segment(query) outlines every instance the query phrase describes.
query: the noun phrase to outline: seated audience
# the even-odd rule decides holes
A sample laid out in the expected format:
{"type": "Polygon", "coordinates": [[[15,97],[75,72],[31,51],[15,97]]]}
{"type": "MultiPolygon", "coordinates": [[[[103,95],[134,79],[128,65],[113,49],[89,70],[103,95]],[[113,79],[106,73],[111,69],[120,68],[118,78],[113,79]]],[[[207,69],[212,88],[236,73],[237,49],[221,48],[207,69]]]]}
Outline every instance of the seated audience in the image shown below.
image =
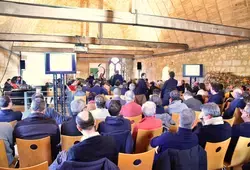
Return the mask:
{"type": "Polygon", "coordinates": [[[185,92],[187,91],[191,91],[189,92],[193,93],[193,90],[189,83],[185,83],[184,88],[185,86],[185,92]]]}
{"type": "Polygon", "coordinates": [[[130,90],[126,92],[125,95],[126,104],[122,106],[122,108],[120,112],[120,114],[124,116],[125,117],[133,117],[138,116],[142,114],[141,107],[141,106],[136,103],[135,100],[135,95],[133,91],[130,90]]]}
{"type": "Polygon", "coordinates": [[[150,97],[150,101],[154,102],[156,105],[156,114],[161,114],[166,113],[163,106],[162,105],[162,101],[159,95],[155,94],[154,94],[150,97]]]}
{"type": "Polygon", "coordinates": [[[174,90],[170,92],[170,104],[167,109],[167,113],[171,114],[174,113],[179,113],[183,111],[183,110],[188,108],[186,104],[182,103],[182,101],[180,97],[180,93],[176,90],[174,90]]]}
{"type": "Polygon", "coordinates": [[[225,93],[223,84],[219,83],[218,84],[219,90],[218,94],[224,99],[225,95],[225,93]]]}
{"type": "Polygon", "coordinates": [[[118,131],[124,131],[128,130],[131,131],[131,124],[129,120],[122,117],[124,116],[120,115],[119,116],[122,105],[119,100],[112,100],[110,103],[109,108],[108,110],[111,116],[106,117],[105,121],[104,121],[99,124],[98,131],[101,133],[108,133],[118,131]]]}
{"type": "Polygon", "coordinates": [[[145,117],[137,124],[135,126],[133,130],[133,137],[135,140],[137,135],[138,129],[148,130],[151,130],[156,129],[162,127],[162,123],[161,119],[155,118],[156,108],[156,106],[154,102],[148,101],[142,105],[142,110],[143,114],[145,117]]]}
{"type": "Polygon", "coordinates": [[[231,127],[229,123],[223,121],[223,119],[221,116],[220,109],[217,104],[213,103],[208,103],[204,105],[203,105],[201,109],[201,116],[200,114],[201,120],[203,122],[198,123],[196,127],[194,129],[194,133],[196,133],[198,137],[200,146],[203,146],[201,147],[205,148],[207,142],[213,143],[220,142],[224,141],[231,137],[231,127]]]}
{"type": "Polygon", "coordinates": [[[232,130],[232,135],[228,150],[227,151],[226,158],[225,156],[225,161],[229,163],[231,162],[231,158],[235,149],[236,145],[238,141],[239,137],[245,137],[250,138],[250,108],[250,104],[247,104],[244,109],[245,110],[241,110],[242,114],[242,116],[241,116],[244,121],[243,123],[237,125],[233,125],[232,130]]]}
{"type": "Polygon", "coordinates": [[[193,83],[192,93],[194,94],[198,94],[197,93],[199,90],[199,81],[198,83],[197,81],[193,83]]]}
{"type": "Polygon", "coordinates": [[[83,82],[82,90],[85,94],[87,91],[90,91],[90,84],[88,82],[84,81],[83,82]]]}
{"type": "Polygon", "coordinates": [[[42,98],[37,98],[32,101],[31,106],[31,113],[28,118],[25,118],[25,119],[18,122],[14,129],[13,136],[15,142],[16,138],[18,138],[30,140],[35,139],[40,139],[45,137],[50,136],[51,140],[51,144],[52,156],[53,160],[55,159],[60,149],[56,146],[60,143],[60,133],[59,128],[55,121],[52,119],[48,118],[45,114],[45,102],[42,98]]]}
{"type": "Polygon", "coordinates": [[[117,80],[114,85],[114,86],[110,88],[111,92],[113,92],[115,88],[121,88],[121,86],[122,86],[120,81],[118,80],[117,80]]]}
{"type": "Polygon", "coordinates": [[[179,86],[177,86],[177,90],[182,93],[186,92],[185,91],[185,80],[181,80],[181,85],[179,86]]]}
{"type": "MultiPolygon", "coordinates": [[[[57,112],[54,108],[48,107],[45,110],[45,116],[48,118],[54,119],[58,125],[61,125],[63,122],[71,119],[71,117],[64,115],[61,114],[57,112]]],[[[39,98],[43,100],[44,100],[44,97],[42,93],[36,93],[32,95],[32,100],[36,100],[34,99],[39,98]]]]}
{"type": "Polygon", "coordinates": [[[82,135],[78,130],[76,127],[76,118],[77,114],[84,110],[85,106],[85,102],[83,100],[79,99],[78,100],[74,100],[71,102],[72,118],[72,119],[67,121],[62,124],[61,129],[61,133],[62,135],[71,136],[80,136],[82,135]]]}
{"type": "Polygon", "coordinates": [[[126,95],[124,94],[128,91],[127,84],[128,83],[124,82],[121,89],[121,95],[126,95]]]}
{"type": "Polygon", "coordinates": [[[114,100],[120,101],[121,105],[125,105],[126,103],[126,101],[122,99],[121,99],[120,95],[121,97],[121,89],[119,88],[115,88],[113,92],[114,95],[112,99],[106,101],[106,108],[109,108],[110,103],[113,99],[114,100]]]}
{"type": "Polygon", "coordinates": [[[0,108],[1,106],[0,115],[0,122],[7,122],[16,121],[14,120],[20,121],[22,118],[22,112],[18,111],[14,111],[11,109],[13,105],[12,101],[9,96],[4,96],[0,97],[0,108]]]}
{"type": "Polygon", "coordinates": [[[76,92],[75,92],[73,96],[75,97],[76,96],[85,96],[86,95],[85,92],[84,93],[81,86],[77,86],[76,92]]]}
{"type": "Polygon", "coordinates": [[[69,149],[67,157],[67,161],[88,162],[95,161],[106,157],[107,158],[114,163],[117,164],[118,158],[118,152],[116,148],[116,144],[113,138],[109,136],[101,136],[95,129],[95,122],[94,118],[91,113],[87,111],[83,111],[78,114],[76,118],[77,129],[81,132],[83,136],[80,143],[78,143],[73,146],[69,149]]]}
{"type": "Polygon", "coordinates": [[[90,92],[93,92],[97,94],[95,95],[105,94],[103,95],[108,95],[108,93],[106,89],[100,86],[100,82],[98,81],[96,81],[95,84],[95,86],[90,89],[90,92]]]}
{"type": "Polygon", "coordinates": [[[246,107],[246,102],[245,104],[243,96],[242,92],[243,93],[241,89],[239,88],[235,88],[232,94],[234,99],[233,100],[230,104],[228,108],[229,109],[226,109],[223,115],[224,120],[225,119],[229,119],[233,117],[234,113],[236,108],[244,109],[245,105],[246,107]]]}
{"type": "Polygon", "coordinates": [[[195,111],[199,111],[202,109],[200,109],[202,104],[200,100],[194,98],[192,93],[188,91],[186,91],[183,96],[184,96],[184,99],[183,103],[187,105],[188,108],[190,108],[195,111]]]}
{"type": "Polygon", "coordinates": [[[129,86],[129,90],[135,92],[135,89],[136,87],[134,83],[131,83],[129,86]]]}
{"type": "Polygon", "coordinates": [[[218,104],[222,104],[223,102],[223,98],[221,94],[219,93],[220,89],[219,85],[217,84],[219,83],[211,83],[210,87],[211,85],[210,90],[212,95],[209,97],[208,102],[209,103],[213,103],[211,102],[218,104]]]}
{"type": "Polygon", "coordinates": [[[70,91],[71,91],[75,92],[77,88],[77,86],[79,82],[78,80],[70,80],[72,81],[68,82],[68,84],[67,84],[70,91]]]}
{"type": "Polygon", "coordinates": [[[12,87],[11,83],[11,79],[7,79],[7,80],[4,85],[3,92],[7,91],[11,91],[13,87],[12,87]]]}
{"type": "Polygon", "coordinates": [[[96,109],[91,111],[92,115],[93,115],[94,119],[104,119],[108,116],[110,116],[109,111],[108,113],[108,109],[105,108],[105,98],[103,96],[99,95],[98,94],[95,98],[95,101],[96,109]]]}
{"type": "Polygon", "coordinates": [[[155,160],[157,160],[161,154],[165,151],[170,148],[174,149],[183,150],[191,149],[193,147],[198,145],[198,137],[192,131],[192,127],[196,117],[195,116],[195,112],[190,109],[186,109],[181,112],[180,117],[180,121],[179,128],[177,133],[166,132],[161,135],[161,136],[153,138],[151,141],[151,146],[155,148],[158,147],[157,149],[157,153],[155,156],[155,160]]]}
{"type": "Polygon", "coordinates": [[[4,122],[0,122],[0,140],[3,140],[5,145],[6,154],[8,159],[8,163],[10,166],[14,160],[14,150],[13,133],[13,126],[12,128],[11,124],[4,122]]]}
{"type": "Polygon", "coordinates": [[[96,94],[91,92],[90,92],[88,96],[87,97],[87,110],[90,111],[95,110],[96,109],[95,100],[96,94]]]}
{"type": "Polygon", "coordinates": [[[198,90],[197,95],[206,96],[208,96],[208,92],[204,83],[200,83],[199,86],[199,92],[198,90]]]}
{"type": "Polygon", "coordinates": [[[156,89],[160,90],[157,86],[156,88],[156,84],[153,80],[152,82],[150,82],[149,95],[152,95],[154,90],[156,89]]]}

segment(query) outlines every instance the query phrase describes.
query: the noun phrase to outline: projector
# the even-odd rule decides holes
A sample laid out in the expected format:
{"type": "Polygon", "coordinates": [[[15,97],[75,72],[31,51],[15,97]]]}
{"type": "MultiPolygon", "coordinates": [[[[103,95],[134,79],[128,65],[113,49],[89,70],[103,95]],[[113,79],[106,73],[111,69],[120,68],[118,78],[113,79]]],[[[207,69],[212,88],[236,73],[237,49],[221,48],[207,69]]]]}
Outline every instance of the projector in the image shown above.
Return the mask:
{"type": "Polygon", "coordinates": [[[84,46],[86,45],[80,44],[76,44],[74,50],[76,52],[82,52],[87,53],[88,51],[88,47],[84,46]]]}

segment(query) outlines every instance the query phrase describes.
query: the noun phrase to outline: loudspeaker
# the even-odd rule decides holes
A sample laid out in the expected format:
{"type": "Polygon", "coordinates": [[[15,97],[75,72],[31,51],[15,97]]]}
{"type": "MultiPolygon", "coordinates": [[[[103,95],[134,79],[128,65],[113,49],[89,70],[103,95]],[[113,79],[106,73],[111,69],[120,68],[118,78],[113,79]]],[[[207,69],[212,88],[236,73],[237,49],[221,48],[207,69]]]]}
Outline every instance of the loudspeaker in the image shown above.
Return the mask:
{"type": "Polygon", "coordinates": [[[20,69],[25,69],[25,60],[20,60],[20,69]]]}
{"type": "Polygon", "coordinates": [[[137,62],[137,70],[142,70],[142,63],[141,62],[137,62]]]}

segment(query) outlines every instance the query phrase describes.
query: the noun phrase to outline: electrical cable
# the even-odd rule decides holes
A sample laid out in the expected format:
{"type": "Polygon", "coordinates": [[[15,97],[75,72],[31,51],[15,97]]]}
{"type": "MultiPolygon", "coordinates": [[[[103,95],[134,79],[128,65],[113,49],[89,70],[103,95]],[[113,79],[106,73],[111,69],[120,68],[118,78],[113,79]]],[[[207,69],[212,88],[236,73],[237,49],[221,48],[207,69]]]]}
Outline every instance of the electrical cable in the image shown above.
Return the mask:
{"type": "Polygon", "coordinates": [[[8,59],[7,64],[4,71],[3,75],[0,81],[0,85],[1,84],[4,77],[7,71],[9,64],[12,54],[13,47],[14,43],[14,41],[13,41],[10,52],[8,53],[10,53],[8,59]]]}

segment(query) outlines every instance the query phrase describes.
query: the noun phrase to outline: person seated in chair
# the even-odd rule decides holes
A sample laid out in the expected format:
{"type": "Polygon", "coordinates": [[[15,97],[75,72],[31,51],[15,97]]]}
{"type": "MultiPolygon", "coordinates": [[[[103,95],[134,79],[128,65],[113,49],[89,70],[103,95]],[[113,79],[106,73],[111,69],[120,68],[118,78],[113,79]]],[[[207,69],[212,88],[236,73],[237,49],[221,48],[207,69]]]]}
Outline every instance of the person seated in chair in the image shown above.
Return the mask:
{"type": "Polygon", "coordinates": [[[217,104],[213,103],[207,103],[201,107],[201,112],[200,119],[201,117],[201,122],[197,124],[197,125],[194,129],[194,133],[197,134],[199,141],[200,147],[201,145],[204,149],[207,141],[208,142],[213,143],[225,141],[231,137],[231,127],[229,123],[223,121],[223,119],[221,116],[220,109],[217,104]]]}
{"type": "Polygon", "coordinates": [[[153,94],[152,96],[151,94],[150,101],[151,101],[155,103],[156,105],[156,114],[162,114],[166,113],[164,107],[162,105],[162,101],[159,95],[155,94],[153,94]]]}
{"type": "Polygon", "coordinates": [[[109,114],[108,109],[105,108],[105,99],[102,95],[98,95],[95,97],[95,101],[96,109],[91,111],[92,114],[95,119],[104,119],[108,116],[110,116],[110,112],[109,114]]]}
{"type": "MultiPolygon", "coordinates": [[[[13,128],[10,123],[4,122],[0,122],[0,140],[4,140],[3,141],[5,145],[5,149],[8,161],[8,165],[11,165],[14,160],[14,150],[13,133],[13,128]]],[[[2,152],[1,154],[3,154],[2,152]]]]}
{"type": "Polygon", "coordinates": [[[122,106],[122,108],[120,112],[120,114],[124,116],[125,117],[133,117],[137,116],[142,115],[141,106],[135,102],[135,95],[133,91],[131,90],[130,90],[126,92],[125,95],[126,104],[122,106]]]}
{"type": "Polygon", "coordinates": [[[60,143],[60,133],[59,128],[55,121],[52,119],[48,118],[45,114],[45,102],[42,98],[37,98],[32,101],[31,106],[31,114],[26,118],[21,121],[17,122],[16,126],[15,126],[13,134],[14,140],[15,142],[16,138],[17,138],[29,140],[38,139],[44,138],[50,136],[51,141],[52,159],[54,160],[56,157],[59,151],[59,149],[57,145],[60,143]]]}
{"type": "Polygon", "coordinates": [[[228,109],[226,109],[223,115],[224,120],[225,119],[229,119],[233,117],[234,113],[236,108],[244,109],[245,105],[246,107],[246,102],[245,104],[244,99],[242,93],[243,93],[241,89],[239,88],[235,88],[232,94],[234,98],[234,99],[230,104],[228,109]]]}
{"type": "Polygon", "coordinates": [[[208,102],[209,103],[213,103],[211,102],[218,104],[223,104],[223,96],[219,93],[220,91],[220,87],[218,83],[211,83],[210,86],[210,90],[212,95],[209,97],[208,102]]]}
{"type": "Polygon", "coordinates": [[[188,91],[186,91],[183,96],[184,96],[184,100],[183,103],[187,105],[188,108],[190,108],[195,111],[199,111],[201,110],[200,108],[202,104],[203,103],[199,100],[194,98],[192,93],[188,91]]]}
{"type": "Polygon", "coordinates": [[[11,91],[13,87],[11,85],[11,79],[7,79],[7,80],[4,85],[3,92],[7,91],[11,91]]]}
{"type": "Polygon", "coordinates": [[[83,136],[80,143],[78,143],[71,147],[68,152],[67,157],[67,161],[88,162],[95,161],[106,157],[107,158],[114,163],[117,164],[118,158],[118,152],[116,146],[115,140],[112,137],[108,136],[101,136],[95,129],[95,122],[94,118],[91,113],[87,111],[83,111],[78,114],[76,118],[77,129],[81,132],[83,136]]]}
{"type": "Polygon", "coordinates": [[[109,108],[110,102],[113,100],[120,101],[121,105],[125,105],[126,103],[126,101],[122,99],[121,99],[120,95],[121,97],[121,89],[119,88],[115,88],[113,92],[114,96],[112,99],[106,101],[106,108],[109,108]]]}
{"type": "Polygon", "coordinates": [[[108,93],[106,89],[100,86],[100,82],[98,81],[96,81],[95,84],[95,86],[90,89],[90,92],[93,92],[97,94],[95,95],[102,95],[100,94],[108,95],[108,93]]]}
{"type": "Polygon", "coordinates": [[[86,95],[84,91],[83,91],[81,86],[79,85],[78,84],[75,94],[73,96],[73,100],[75,96],[85,96],[86,95]]]}
{"type": "Polygon", "coordinates": [[[127,130],[131,131],[131,124],[129,120],[122,117],[124,116],[120,115],[119,116],[122,105],[119,100],[112,100],[110,103],[109,108],[110,109],[108,109],[111,116],[106,117],[105,121],[104,121],[99,124],[98,131],[101,133],[108,133],[118,131],[127,131],[127,130]]]}
{"type": "Polygon", "coordinates": [[[180,97],[180,92],[179,94],[178,90],[174,90],[170,92],[170,103],[166,111],[171,115],[173,113],[179,113],[183,111],[183,110],[188,108],[186,104],[184,103],[182,103],[182,101],[180,97]]]}
{"type": "Polygon", "coordinates": [[[0,108],[1,106],[0,115],[0,122],[9,122],[13,121],[17,120],[15,121],[19,121],[21,120],[23,115],[22,112],[18,111],[13,111],[12,108],[13,104],[12,101],[9,96],[4,96],[0,97],[0,108]]]}
{"type": "Polygon", "coordinates": [[[180,117],[180,122],[178,132],[176,133],[167,132],[162,134],[161,136],[153,138],[151,141],[151,146],[155,148],[157,148],[157,152],[155,156],[155,160],[157,160],[161,154],[162,153],[166,150],[170,148],[174,149],[183,150],[191,149],[193,147],[198,145],[198,139],[197,135],[192,132],[192,127],[195,120],[195,112],[190,109],[186,109],[181,112],[180,117]]]}
{"type": "Polygon", "coordinates": [[[78,100],[74,100],[71,102],[72,118],[72,119],[67,121],[62,124],[61,129],[61,133],[62,135],[71,136],[80,136],[82,135],[81,132],[79,132],[76,126],[76,118],[77,114],[84,110],[85,106],[85,102],[83,100],[79,99],[78,100]]]}
{"type": "Polygon", "coordinates": [[[160,128],[162,127],[162,123],[161,119],[155,118],[156,108],[156,104],[154,102],[148,101],[142,105],[142,110],[143,114],[145,117],[137,124],[135,126],[133,130],[133,138],[136,139],[137,133],[139,129],[147,130],[151,130],[155,129],[160,128]]]}
{"type": "Polygon", "coordinates": [[[232,131],[232,135],[230,143],[226,154],[225,161],[229,163],[231,162],[231,158],[235,149],[236,145],[238,141],[239,137],[245,137],[250,138],[250,104],[247,104],[243,110],[241,110],[242,114],[241,118],[242,118],[244,122],[240,124],[234,125],[233,124],[232,131]]]}

